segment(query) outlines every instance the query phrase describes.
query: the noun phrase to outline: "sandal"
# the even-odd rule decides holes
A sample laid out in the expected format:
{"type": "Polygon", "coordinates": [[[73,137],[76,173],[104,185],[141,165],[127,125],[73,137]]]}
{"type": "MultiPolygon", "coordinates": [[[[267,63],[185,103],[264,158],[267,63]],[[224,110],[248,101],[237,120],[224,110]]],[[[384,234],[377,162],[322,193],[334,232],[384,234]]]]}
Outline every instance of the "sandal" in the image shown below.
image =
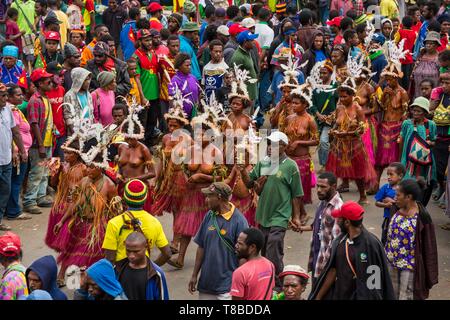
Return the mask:
{"type": "Polygon", "coordinates": [[[446,223],[448,224],[444,224],[440,225],[441,229],[448,231],[450,231],[450,223],[446,223]]]}
{"type": "Polygon", "coordinates": [[[9,226],[4,224],[0,224],[0,231],[9,231],[13,229],[9,226]]]}
{"type": "Polygon", "coordinates": [[[169,265],[174,267],[180,270],[183,269],[184,265],[185,264],[181,264],[177,261],[169,260],[167,262],[169,265]]]}
{"type": "Polygon", "coordinates": [[[14,218],[9,218],[9,217],[6,219],[14,221],[15,220],[28,220],[32,219],[32,216],[29,214],[25,213],[21,213],[20,215],[14,218]]]}
{"type": "Polygon", "coordinates": [[[349,186],[345,186],[341,184],[338,188],[337,191],[340,193],[344,193],[349,192],[349,186]]]}
{"type": "Polygon", "coordinates": [[[368,205],[369,204],[369,200],[368,199],[362,200],[360,199],[358,202],[358,204],[363,205],[368,205]]]}
{"type": "Polygon", "coordinates": [[[170,251],[171,249],[172,254],[178,254],[179,252],[178,248],[174,246],[170,246],[170,251]]]}

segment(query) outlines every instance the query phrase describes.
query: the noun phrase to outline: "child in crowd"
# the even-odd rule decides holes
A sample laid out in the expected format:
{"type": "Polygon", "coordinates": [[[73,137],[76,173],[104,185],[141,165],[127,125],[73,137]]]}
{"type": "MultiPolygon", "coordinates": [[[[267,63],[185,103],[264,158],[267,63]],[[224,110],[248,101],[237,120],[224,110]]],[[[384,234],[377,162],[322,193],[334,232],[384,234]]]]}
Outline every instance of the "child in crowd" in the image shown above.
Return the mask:
{"type": "Polygon", "coordinates": [[[127,98],[128,103],[132,103],[134,97],[135,102],[140,105],[145,106],[148,102],[145,98],[143,92],[142,87],[139,76],[136,71],[137,69],[137,64],[136,59],[132,58],[130,58],[127,62],[128,67],[128,71],[130,78],[130,80],[132,87],[127,98]]]}
{"type": "Polygon", "coordinates": [[[376,201],[375,205],[380,208],[384,208],[384,218],[382,226],[382,237],[381,241],[384,245],[386,242],[387,231],[389,226],[390,216],[390,209],[395,203],[396,192],[395,187],[403,178],[406,172],[404,165],[398,162],[392,162],[387,169],[388,183],[382,186],[379,190],[374,197],[376,201]]]}
{"type": "Polygon", "coordinates": [[[14,41],[15,45],[19,48],[19,54],[22,54],[23,51],[22,46],[22,41],[21,36],[27,31],[24,31],[26,30],[20,31],[17,23],[18,17],[18,10],[14,8],[9,8],[6,13],[7,14],[7,18],[5,22],[6,30],[5,29],[5,34],[6,40],[9,40],[14,41]]]}
{"type": "Polygon", "coordinates": [[[425,79],[421,81],[420,86],[421,95],[429,100],[431,97],[431,93],[433,89],[433,84],[431,80],[429,79],[425,79]]]}
{"type": "Polygon", "coordinates": [[[394,40],[397,44],[403,40],[404,42],[403,49],[409,51],[405,56],[405,58],[400,60],[401,64],[401,69],[404,75],[400,83],[405,90],[408,90],[409,81],[414,65],[412,54],[417,36],[416,32],[412,30],[413,24],[414,22],[412,16],[405,16],[402,20],[402,25],[398,31],[395,34],[394,40]]]}
{"type": "Polygon", "coordinates": [[[230,72],[225,73],[223,80],[223,86],[215,90],[215,93],[217,101],[222,104],[224,109],[225,113],[227,113],[231,111],[229,103],[228,95],[231,91],[231,85],[234,79],[232,71],[228,71],[230,72]]]}

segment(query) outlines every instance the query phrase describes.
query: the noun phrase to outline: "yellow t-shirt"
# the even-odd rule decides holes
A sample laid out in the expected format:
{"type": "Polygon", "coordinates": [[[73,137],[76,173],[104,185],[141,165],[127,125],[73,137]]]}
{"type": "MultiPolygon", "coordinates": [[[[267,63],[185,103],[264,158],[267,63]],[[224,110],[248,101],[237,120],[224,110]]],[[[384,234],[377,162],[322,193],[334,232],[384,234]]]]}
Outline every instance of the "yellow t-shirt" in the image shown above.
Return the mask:
{"type": "Polygon", "coordinates": [[[60,10],[55,10],[57,11],[53,11],[56,15],[59,21],[61,22],[60,27],[60,36],[61,38],[60,43],[61,49],[63,49],[65,44],[67,41],[67,30],[70,29],[70,26],[68,18],[66,14],[60,10]]]}
{"type": "Polygon", "coordinates": [[[45,115],[46,119],[48,119],[47,123],[47,127],[44,129],[45,131],[44,139],[43,144],[44,147],[52,147],[53,145],[53,135],[52,137],[53,129],[53,122],[52,109],[47,98],[43,97],[42,98],[42,99],[45,105],[45,115]]]}
{"type": "MultiPolygon", "coordinates": [[[[124,216],[126,221],[130,221],[130,217],[124,213],[110,220],[108,223],[104,240],[102,247],[103,249],[116,251],[116,261],[119,261],[127,257],[126,252],[125,241],[129,234],[134,231],[131,229],[121,229],[124,224],[124,216]]],[[[168,245],[168,241],[163,230],[161,223],[154,217],[145,210],[140,210],[138,211],[130,211],[135,218],[141,221],[141,228],[150,245],[151,248],[156,247],[161,248],[168,245]]]]}

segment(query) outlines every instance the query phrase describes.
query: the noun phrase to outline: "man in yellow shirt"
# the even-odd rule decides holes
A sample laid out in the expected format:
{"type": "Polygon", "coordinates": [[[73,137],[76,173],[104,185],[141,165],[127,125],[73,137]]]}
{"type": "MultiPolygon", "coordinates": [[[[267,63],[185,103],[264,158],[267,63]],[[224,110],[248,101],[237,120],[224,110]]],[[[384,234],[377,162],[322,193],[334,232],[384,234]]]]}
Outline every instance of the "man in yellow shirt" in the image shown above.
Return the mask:
{"type": "Polygon", "coordinates": [[[384,16],[389,19],[398,18],[399,16],[399,6],[397,2],[397,0],[381,0],[380,5],[380,12],[382,16],[384,16]]]}
{"type": "Polygon", "coordinates": [[[128,211],[110,220],[108,223],[104,240],[102,247],[104,249],[106,258],[114,264],[114,263],[127,257],[126,252],[125,241],[128,235],[135,231],[143,233],[147,240],[149,248],[158,247],[161,253],[155,262],[159,267],[171,258],[171,252],[169,244],[160,222],[148,212],[142,209],[148,194],[148,189],[145,183],[137,179],[133,179],[125,185],[123,199],[128,206],[128,211]]]}
{"type": "Polygon", "coordinates": [[[104,24],[100,24],[95,27],[95,38],[86,46],[85,46],[81,55],[81,67],[85,67],[88,61],[92,60],[94,57],[93,53],[93,49],[95,46],[98,40],[99,39],[104,35],[109,34],[109,30],[104,24]]]}
{"type": "Polygon", "coordinates": [[[68,30],[70,29],[69,21],[67,16],[64,12],[60,10],[61,3],[60,0],[48,0],[48,5],[51,11],[54,12],[57,18],[61,23],[59,24],[59,28],[60,38],[61,36],[60,44],[61,48],[64,48],[64,46],[67,41],[68,30]]]}

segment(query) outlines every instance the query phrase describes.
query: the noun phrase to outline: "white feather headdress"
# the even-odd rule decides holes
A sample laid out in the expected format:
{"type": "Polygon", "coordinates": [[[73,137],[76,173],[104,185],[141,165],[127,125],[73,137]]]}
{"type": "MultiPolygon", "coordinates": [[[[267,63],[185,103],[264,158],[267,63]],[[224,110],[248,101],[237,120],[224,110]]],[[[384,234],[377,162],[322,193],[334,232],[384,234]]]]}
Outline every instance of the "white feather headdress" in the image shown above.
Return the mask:
{"type": "Polygon", "coordinates": [[[354,92],[356,92],[357,88],[356,84],[355,79],[360,78],[363,73],[364,67],[364,61],[361,53],[354,57],[349,53],[348,59],[347,62],[347,67],[349,75],[340,86],[341,87],[347,88],[353,91],[354,92]]]}
{"type": "Polygon", "coordinates": [[[172,106],[169,110],[164,116],[166,120],[170,119],[174,119],[179,121],[186,125],[189,124],[188,116],[187,115],[184,111],[183,107],[183,103],[192,103],[188,98],[187,100],[187,95],[183,95],[181,90],[180,90],[176,84],[175,85],[175,91],[173,96],[169,97],[173,102],[172,106]]]}
{"type": "Polygon", "coordinates": [[[405,58],[406,54],[408,54],[410,50],[404,50],[404,44],[406,39],[402,39],[398,45],[393,41],[388,41],[387,44],[388,48],[387,52],[388,64],[385,68],[381,74],[381,76],[391,76],[397,78],[403,78],[403,73],[401,70],[401,64],[400,60],[405,58]]]}
{"type": "Polygon", "coordinates": [[[100,168],[105,169],[105,170],[109,168],[108,159],[108,150],[107,148],[113,138],[117,132],[118,129],[114,130],[107,130],[99,123],[95,123],[88,126],[85,126],[81,132],[80,130],[80,140],[83,141],[82,146],[81,158],[88,166],[93,165],[100,168]]]}
{"type": "Polygon", "coordinates": [[[305,66],[308,62],[307,60],[303,65],[299,66],[299,60],[294,57],[291,52],[289,52],[287,64],[280,64],[281,67],[284,71],[284,77],[283,82],[279,84],[278,88],[280,89],[283,87],[287,86],[292,88],[296,88],[299,84],[298,82],[298,78],[299,74],[300,74],[299,69],[305,66]]]}
{"type": "Polygon", "coordinates": [[[130,105],[126,99],[123,100],[127,103],[129,110],[129,114],[123,122],[121,126],[123,128],[125,124],[129,124],[126,132],[122,132],[123,137],[126,138],[136,139],[139,140],[144,138],[145,130],[140,121],[138,115],[144,108],[136,102],[134,96],[132,102],[130,105]],[[134,133],[136,125],[139,129],[139,133],[134,133]]]}
{"type": "Polygon", "coordinates": [[[221,134],[220,126],[222,122],[227,122],[232,128],[232,124],[226,115],[222,105],[216,99],[214,91],[211,95],[208,104],[203,100],[201,100],[204,109],[203,113],[195,117],[191,120],[191,124],[193,127],[200,124],[205,125],[212,129],[217,136],[221,134]]]}
{"type": "Polygon", "coordinates": [[[309,83],[307,82],[304,84],[299,86],[293,90],[292,89],[291,96],[296,94],[302,97],[306,100],[309,105],[308,107],[311,107],[312,105],[312,97],[313,89],[309,83]]]}
{"type": "MultiPolygon", "coordinates": [[[[323,82],[320,76],[320,70],[326,65],[327,61],[323,60],[324,61],[317,62],[313,67],[310,74],[306,80],[307,84],[308,82],[314,91],[315,90],[319,92],[323,91],[326,92],[330,92],[335,91],[335,88],[332,88],[332,85],[323,84],[323,82]]],[[[334,74],[334,70],[333,68],[333,73],[331,77],[333,79],[334,74]]]]}
{"type": "Polygon", "coordinates": [[[246,82],[251,83],[256,83],[258,79],[254,79],[250,78],[248,70],[244,70],[240,69],[238,65],[234,64],[233,73],[234,71],[234,79],[231,85],[231,91],[228,96],[230,100],[231,99],[235,97],[239,97],[243,99],[250,100],[249,94],[248,93],[247,86],[246,82]]]}

